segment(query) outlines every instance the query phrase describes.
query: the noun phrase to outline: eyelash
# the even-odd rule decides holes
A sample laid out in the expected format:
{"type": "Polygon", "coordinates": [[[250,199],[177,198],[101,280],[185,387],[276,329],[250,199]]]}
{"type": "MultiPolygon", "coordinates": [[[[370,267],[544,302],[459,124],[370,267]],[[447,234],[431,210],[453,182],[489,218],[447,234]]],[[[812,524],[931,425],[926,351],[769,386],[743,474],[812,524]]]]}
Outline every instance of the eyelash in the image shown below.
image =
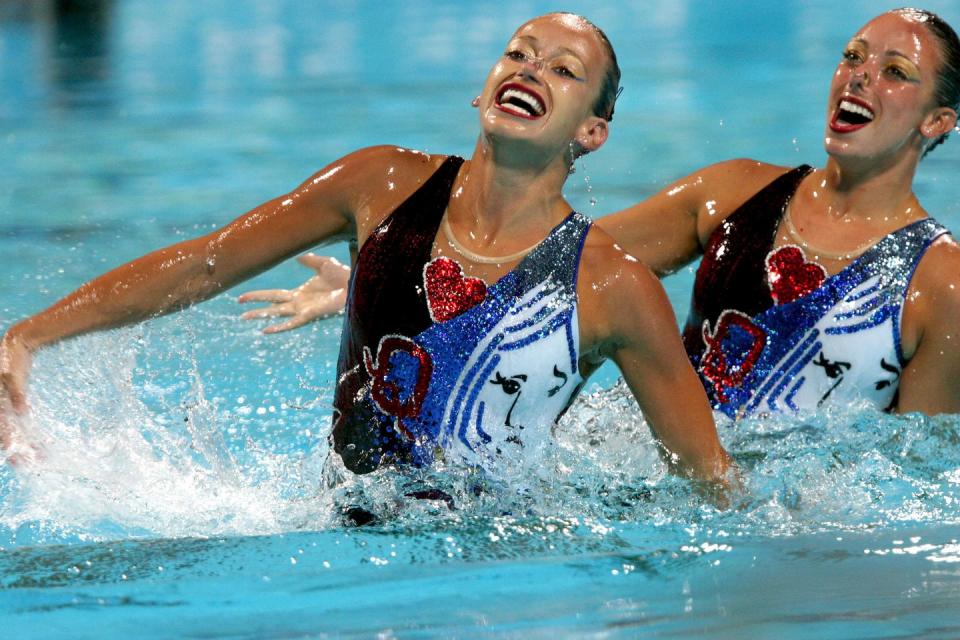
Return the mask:
{"type": "MultiPolygon", "coordinates": [[[[848,50],[843,53],[843,59],[850,64],[861,64],[864,60],[860,53],[852,50],[848,50]]],[[[885,68],[884,72],[901,80],[909,80],[909,75],[902,69],[894,65],[885,68]]]]}
{"type": "Polygon", "coordinates": [[[908,78],[907,74],[904,71],[897,67],[887,67],[886,72],[902,80],[907,80],[908,78]]]}
{"type": "Polygon", "coordinates": [[[848,50],[843,53],[843,57],[847,62],[856,63],[863,63],[863,58],[857,51],[848,50]]]}

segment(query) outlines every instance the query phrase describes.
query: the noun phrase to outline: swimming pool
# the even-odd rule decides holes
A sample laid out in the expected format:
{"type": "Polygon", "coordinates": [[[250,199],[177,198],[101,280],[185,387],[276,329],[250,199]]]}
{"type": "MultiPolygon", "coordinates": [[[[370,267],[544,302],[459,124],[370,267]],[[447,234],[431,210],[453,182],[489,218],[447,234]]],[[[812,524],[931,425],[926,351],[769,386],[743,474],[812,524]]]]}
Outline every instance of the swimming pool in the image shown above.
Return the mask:
{"type": "MultiPolygon", "coordinates": [[[[471,497],[458,475],[432,470],[430,480],[462,498],[456,512],[432,501],[406,506],[395,498],[419,478],[382,474],[358,480],[393,516],[379,528],[344,530],[330,514],[335,497],[321,483],[339,320],[268,338],[236,320],[235,291],[176,317],[65,343],[38,355],[33,383],[31,428],[46,442],[46,458],[31,470],[0,469],[0,614],[11,637],[285,637],[302,635],[588,637],[957,637],[960,633],[960,435],[955,418],[893,418],[854,407],[834,414],[721,425],[721,437],[745,469],[751,497],[738,511],[718,512],[665,472],[622,388],[587,397],[566,416],[546,466],[505,470],[488,493],[471,497]]],[[[106,0],[57,14],[52,2],[8,2],[0,6],[0,251],[0,326],[41,308],[96,273],[170,241],[202,233],[302,180],[327,161],[361,145],[385,142],[442,152],[469,153],[477,130],[470,101],[512,27],[555,6],[544,3],[449,3],[168,2],[162,12],[146,0],[106,0]]],[[[663,2],[624,7],[613,3],[569,3],[606,29],[619,52],[625,84],[609,145],[580,164],[566,192],[588,214],[616,210],[703,164],[750,155],[782,164],[819,163],[826,85],[845,38],[878,10],[874,3],[797,2],[663,2]]],[[[915,187],[926,208],[952,228],[960,228],[956,139],[924,160],[915,187]]],[[[692,271],[685,270],[665,282],[679,317],[685,313],[692,271]]],[[[304,274],[287,264],[249,284],[253,287],[298,283],[304,274]]],[[[957,24],[960,2],[927,4],[957,24]]],[[[594,383],[609,388],[614,373],[604,368],[594,383]]]]}

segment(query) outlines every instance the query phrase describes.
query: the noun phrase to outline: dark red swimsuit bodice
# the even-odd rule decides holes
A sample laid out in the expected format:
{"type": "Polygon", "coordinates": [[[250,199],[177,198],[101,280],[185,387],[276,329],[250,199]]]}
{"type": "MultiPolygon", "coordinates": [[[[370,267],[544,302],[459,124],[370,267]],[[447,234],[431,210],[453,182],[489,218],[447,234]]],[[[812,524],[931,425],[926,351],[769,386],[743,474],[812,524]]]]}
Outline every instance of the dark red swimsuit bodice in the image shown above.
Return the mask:
{"type": "Polygon", "coordinates": [[[774,237],[785,209],[803,178],[813,169],[807,165],[802,165],[787,172],[773,181],[745,202],[716,228],[709,238],[696,274],[690,307],[683,335],[684,346],[691,361],[696,369],[705,348],[702,330],[705,319],[713,327],[723,310],[735,309],[749,316],[753,316],[771,307],[773,302],[766,278],[765,259],[773,247],[774,237]]]}

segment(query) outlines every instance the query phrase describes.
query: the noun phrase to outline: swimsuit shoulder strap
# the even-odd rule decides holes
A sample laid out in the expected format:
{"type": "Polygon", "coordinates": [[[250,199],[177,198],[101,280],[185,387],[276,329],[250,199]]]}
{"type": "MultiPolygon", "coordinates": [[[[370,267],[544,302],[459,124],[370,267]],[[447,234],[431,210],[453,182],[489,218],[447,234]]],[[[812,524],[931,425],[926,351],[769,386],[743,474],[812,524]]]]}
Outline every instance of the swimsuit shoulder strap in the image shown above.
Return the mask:
{"type": "Polygon", "coordinates": [[[691,310],[684,333],[684,341],[691,357],[696,357],[703,349],[701,326],[705,319],[712,325],[724,310],[733,309],[750,316],[767,309],[772,303],[767,284],[765,260],[772,248],[776,231],[784,211],[802,180],[813,169],[808,165],[802,165],[790,170],[773,180],[752,196],[732,213],[713,231],[704,249],[704,254],[696,274],[691,310]]]}
{"type": "Polygon", "coordinates": [[[514,268],[529,282],[534,283],[550,280],[559,285],[575,288],[584,242],[592,222],[580,213],[573,211],[552,230],[548,236],[514,268]]]}
{"type": "MultiPolygon", "coordinates": [[[[787,205],[792,198],[801,181],[814,169],[808,165],[801,165],[784,173],[769,183],[752,196],[727,217],[725,226],[731,225],[744,226],[739,231],[740,237],[749,228],[754,235],[771,241],[787,205]]],[[[710,240],[718,233],[714,231],[710,240]]]]}
{"type": "Polygon", "coordinates": [[[931,244],[938,238],[949,233],[947,228],[935,219],[927,217],[907,225],[889,234],[865,252],[861,257],[847,268],[855,268],[865,273],[879,275],[886,280],[899,280],[904,294],[921,259],[931,244]]]}
{"type": "Polygon", "coordinates": [[[450,155],[431,177],[392,212],[366,240],[358,253],[351,280],[351,293],[348,298],[347,313],[355,331],[363,324],[365,336],[361,344],[375,344],[386,333],[417,334],[431,323],[423,296],[422,277],[423,266],[430,261],[431,250],[456,177],[464,159],[450,155]]]}
{"type": "Polygon", "coordinates": [[[444,212],[448,203],[452,187],[464,159],[457,156],[449,156],[433,174],[415,191],[380,223],[361,248],[361,253],[371,244],[381,243],[389,236],[401,235],[407,249],[406,253],[414,249],[410,241],[424,242],[427,237],[431,246],[439,227],[444,212]]]}

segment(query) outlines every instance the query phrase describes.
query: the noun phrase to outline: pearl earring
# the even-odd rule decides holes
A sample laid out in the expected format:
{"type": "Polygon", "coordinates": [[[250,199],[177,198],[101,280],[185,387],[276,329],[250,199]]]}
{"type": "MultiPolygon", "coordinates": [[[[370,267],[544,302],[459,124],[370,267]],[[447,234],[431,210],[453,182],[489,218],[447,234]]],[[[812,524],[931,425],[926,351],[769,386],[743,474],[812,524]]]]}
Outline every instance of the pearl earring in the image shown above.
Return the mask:
{"type": "Polygon", "coordinates": [[[475,108],[479,106],[480,102],[480,96],[476,96],[471,102],[471,106],[475,108]]]}

